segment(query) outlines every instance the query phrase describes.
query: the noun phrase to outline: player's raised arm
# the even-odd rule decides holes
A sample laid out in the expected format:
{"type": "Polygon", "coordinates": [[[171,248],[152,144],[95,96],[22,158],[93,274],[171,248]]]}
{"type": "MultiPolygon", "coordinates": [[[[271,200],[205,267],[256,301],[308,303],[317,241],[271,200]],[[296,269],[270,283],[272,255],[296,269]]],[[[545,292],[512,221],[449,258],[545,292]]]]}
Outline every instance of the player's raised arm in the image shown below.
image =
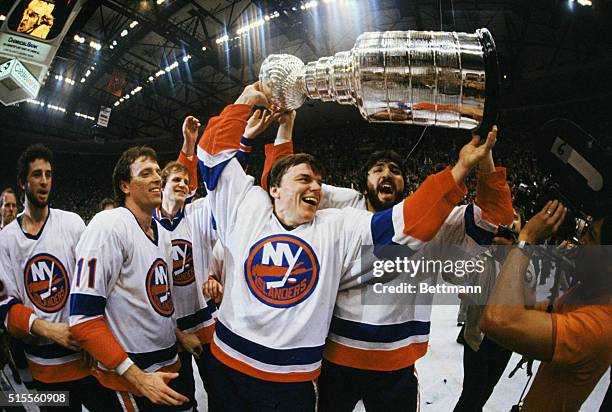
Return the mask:
{"type": "MultiPolygon", "coordinates": [[[[457,164],[428,177],[415,192],[393,207],[376,213],[371,216],[368,226],[355,224],[356,230],[370,230],[370,238],[361,234],[362,245],[373,245],[376,253],[386,246],[394,244],[406,245],[413,251],[420,249],[436,235],[458,202],[463,198],[467,191],[463,181],[470,171],[489,154],[495,142],[495,134],[490,134],[483,144],[476,137],[461,149],[457,164]]],[[[354,287],[354,279],[349,275],[345,275],[342,288],[354,287]]],[[[360,283],[367,280],[361,277],[360,283]]]]}
{"type": "MultiPolygon", "coordinates": [[[[492,145],[490,144],[491,149],[487,149],[478,164],[477,183],[475,203],[455,208],[451,213],[442,228],[445,244],[438,245],[438,255],[444,254],[444,247],[450,244],[460,247],[467,251],[473,252],[481,246],[490,245],[500,225],[509,226],[513,220],[513,209],[510,189],[506,180],[506,169],[502,167],[495,167],[492,155],[492,145]]],[[[474,150],[487,147],[487,143],[482,143],[476,135],[462,150],[463,154],[470,153],[474,150]]],[[[495,125],[488,136],[487,142],[495,142],[497,135],[497,129],[495,125]]]]}
{"type": "Polygon", "coordinates": [[[241,166],[241,162],[250,150],[250,144],[249,139],[254,137],[263,131],[273,119],[270,113],[258,111],[249,119],[253,106],[267,106],[268,102],[265,96],[259,89],[258,83],[246,87],[241,95],[234,104],[227,106],[219,116],[210,120],[198,146],[199,167],[210,198],[211,209],[218,229],[219,235],[222,240],[225,232],[234,219],[238,208],[253,186],[253,178],[246,175],[241,166]]]}
{"type": "Polygon", "coordinates": [[[279,159],[288,155],[294,154],[293,143],[293,131],[296,115],[296,111],[279,113],[278,120],[279,126],[275,140],[272,144],[265,145],[265,161],[261,179],[261,186],[264,190],[268,191],[268,176],[273,164],[279,159]]]}
{"type": "Polygon", "coordinates": [[[183,144],[180,152],[177,161],[187,167],[189,178],[189,190],[192,194],[198,187],[197,176],[197,157],[195,154],[195,146],[197,139],[200,122],[195,116],[187,116],[184,120],[182,127],[183,140],[183,144]]]}

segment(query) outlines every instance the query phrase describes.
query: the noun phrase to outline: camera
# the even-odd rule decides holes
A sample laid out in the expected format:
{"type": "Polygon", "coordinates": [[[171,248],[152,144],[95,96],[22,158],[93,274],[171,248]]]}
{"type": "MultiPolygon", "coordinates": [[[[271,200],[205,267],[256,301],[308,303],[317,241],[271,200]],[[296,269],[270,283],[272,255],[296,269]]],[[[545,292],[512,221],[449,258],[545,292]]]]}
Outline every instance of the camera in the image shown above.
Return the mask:
{"type": "Polygon", "coordinates": [[[521,183],[517,189],[515,203],[524,207],[527,220],[542,209],[547,201],[558,199],[568,208],[567,215],[556,236],[557,241],[569,240],[575,243],[587,232],[594,217],[599,217],[607,212],[611,204],[610,164],[612,160],[604,151],[595,138],[575,123],[566,119],[554,119],[547,122],[541,127],[536,146],[536,153],[540,167],[544,175],[543,183],[521,183]]]}

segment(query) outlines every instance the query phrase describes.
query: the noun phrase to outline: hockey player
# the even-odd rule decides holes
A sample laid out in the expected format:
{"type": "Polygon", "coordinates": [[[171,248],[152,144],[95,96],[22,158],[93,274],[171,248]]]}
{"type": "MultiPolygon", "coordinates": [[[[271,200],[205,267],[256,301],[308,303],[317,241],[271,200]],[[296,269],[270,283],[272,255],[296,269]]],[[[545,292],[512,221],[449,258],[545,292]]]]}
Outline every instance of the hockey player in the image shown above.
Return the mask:
{"type": "Polygon", "coordinates": [[[76,339],[98,362],[96,377],[107,390],[106,395],[97,400],[106,410],[147,411],[180,410],[189,399],[173,389],[180,364],[177,354],[173,302],[171,292],[172,247],[169,235],[152,217],[154,210],[161,205],[161,179],[155,151],[145,146],[127,149],[116,164],[113,174],[113,187],[120,207],[98,213],[92,220],[83,234],[76,249],[77,269],[71,292],[70,328],[76,339]]]}
{"type": "Polygon", "coordinates": [[[0,209],[1,213],[0,226],[0,230],[1,230],[10,223],[16,218],[17,210],[17,198],[15,192],[10,188],[6,188],[0,196],[0,209]]]}
{"type": "Polygon", "coordinates": [[[53,178],[53,162],[51,150],[41,144],[27,147],[18,160],[18,186],[25,195],[24,212],[0,232],[0,276],[8,296],[0,304],[0,319],[3,325],[12,334],[25,340],[25,353],[36,389],[47,391],[69,391],[70,406],[68,410],[80,411],[83,404],[90,410],[98,410],[95,405],[86,401],[95,397],[95,391],[99,386],[90,373],[78,343],[70,333],[68,324],[69,310],[68,299],[76,261],[74,251],[85,224],[79,216],[73,213],[49,207],[53,178]]]}
{"type": "Polygon", "coordinates": [[[381,246],[397,243],[407,245],[410,250],[417,250],[431,240],[466,190],[462,183],[465,176],[490,150],[494,142],[494,135],[489,136],[486,143],[478,147],[473,142],[465,146],[456,165],[428,178],[415,193],[393,208],[381,213],[353,209],[317,211],[321,198],[321,167],[312,156],[300,154],[283,158],[273,166],[269,178],[269,194],[253,185],[253,179],[246,176],[235,159],[245,122],[254,105],[267,105],[267,99],[256,84],[247,87],[234,105],[227,106],[218,119],[207,127],[198,149],[201,170],[208,192],[220,239],[225,247],[226,285],[211,349],[216,360],[215,390],[227,410],[267,409],[273,406],[279,411],[314,410],[315,397],[312,381],[318,376],[326,337],[339,284],[364,282],[368,279],[356,277],[361,246],[381,246]]]}
{"type": "MultiPolygon", "coordinates": [[[[201,198],[192,202],[191,198],[197,188],[197,158],[194,154],[195,145],[198,134],[199,120],[192,116],[187,116],[184,121],[182,129],[184,140],[178,161],[168,163],[161,172],[163,197],[161,208],[155,210],[154,217],[161,226],[169,232],[172,242],[173,272],[173,298],[177,323],[176,335],[179,342],[179,357],[181,361],[181,368],[179,372],[179,385],[195,406],[195,385],[192,366],[192,356],[195,357],[199,372],[208,395],[208,410],[217,410],[212,394],[211,385],[214,378],[207,373],[210,362],[210,342],[214,328],[216,313],[216,306],[212,297],[205,298],[199,291],[207,281],[208,271],[212,264],[211,257],[216,238],[208,198],[201,198]]],[[[246,136],[252,137],[264,130],[272,119],[270,115],[267,119],[251,119],[245,132],[246,136]]],[[[245,146],[242,153],[248,153],[250,147],[245,146]]]]}
{"type": "MultiPolygon", "coordinates": [[[[321,373],[319,380],[319,411],[352,411],[359,400],[363,400],[366,410],[418,410],[418,383],[413,363],[426,353],[430,325],[431,295],[391,295],[383,305],[363,304],[361,290],[341,286],[335,306],[321,373]]],[[[495,168],[491,150],[478,164],[478,182],[476,205],[456,206],[433,239],[420,251],[425,258],[438,258],[448,254],[447,247],[461,247],[472,253],[478,250],[477,245],[490,244],[499,224],[510,224],[513,214],[509,188],[505,179],[505,168],[495,168]]],[[[389,209],[401,201],[406,183],[405,174],[401,167],[401,159],[395,151],[375,151],[366,162],[360,175],[360,191],[323,185],[320,209],[352,207],[376,213],[389,209]]],[[[275,143],[266,146],[266,164],[293,153],[292,134],[295,112],[284,114],[275,143]]],[[[489,138],[495,139],[498,130],[494,127],[489,138]]],[[[472,144],[477,144],[478,138],[474,137],[472,144]]],[[[396,282],[404,280],[400,276],[396,282]]]]}

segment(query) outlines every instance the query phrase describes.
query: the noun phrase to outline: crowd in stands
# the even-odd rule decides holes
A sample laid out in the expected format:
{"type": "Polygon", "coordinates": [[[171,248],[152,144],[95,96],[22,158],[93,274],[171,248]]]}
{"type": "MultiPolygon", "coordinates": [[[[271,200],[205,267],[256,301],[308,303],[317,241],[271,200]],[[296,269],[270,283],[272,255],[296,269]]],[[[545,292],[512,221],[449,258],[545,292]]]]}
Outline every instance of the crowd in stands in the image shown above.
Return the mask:
{"type": "MultiPolygon", "coordinates": [[[[408,178],[408,192],[414,191],[426,176],[455,161],[458,156],[458,151],[470,138],[470,132],[430,127],[424,131],[423,127],[358,123],[336,128],[324,128],[305,131],[300,131],[298,119],[294,133],[295,152],[302,151],[311,153],[321,160],[327,171],[324,181],[329,184],[346,187],[358,187],[357,178],[360,166],[370,153],[376,150],[393,149],[406,158],[404,165],[408,178]]],[[[97,213],[97,205],[103,198],[112,197],[112,171],[118,156],[55,153],[55,173],[51,206],[76,212],[87,222],[97,213]]],[[[508,180],[513,192],[523,183],[542,185],[546,179],[538,163],[535,148],[536,131],[531,127],[500,128],[494,152],[495,164],[508,167],[508,180]]],[[[263,166],[264,156],[263,144],[273,141],[275,130],[269,130],[255,142],[249,165],[248,173],[255,176],[257,183],[263,166]]],[[[3,187],[15,187],[14,171],[19,152],[2,154],[3,172],[0,181],[3,187]]],[[[591,134],[598,138],[607,151],[612,151],[612,138],[607,131],[612,124],[601,123],[588,129],[591,134]]],[[[171,153],[160,155],[160,166],[174,159],[171,153]]],[[[475,179],[473,175],[468,181],[468,186],[473,186],[475,179]]],[[[177,143],[177,155],[180,148],[177,143]]],[[[472,200],[469,196],[466,201],[472,200]]]]}

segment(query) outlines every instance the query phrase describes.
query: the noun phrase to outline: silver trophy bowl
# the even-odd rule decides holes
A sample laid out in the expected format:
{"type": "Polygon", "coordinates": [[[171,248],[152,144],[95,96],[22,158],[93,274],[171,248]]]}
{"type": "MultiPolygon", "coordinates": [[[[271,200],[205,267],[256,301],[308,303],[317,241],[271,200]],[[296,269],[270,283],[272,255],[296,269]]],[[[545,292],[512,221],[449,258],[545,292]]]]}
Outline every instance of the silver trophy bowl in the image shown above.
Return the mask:
{"type": "Polygon", "coordinates": [[[359,36],[352,50],[337,53],[331,57],[323,57],[305,65],[296,56],[281,54],[268,56],[262,63],[259,80],[275,110],[295,110],[303,104],[306,98],[357,106],[362,116],[370,122],[384,122],[466,129],[487,129],[496,121],[499,96],[499,88],[497,54],[492,36],[487,29],[479,29],[474,34],[451,32],[410,31],[368,32],[359,36]]]}

